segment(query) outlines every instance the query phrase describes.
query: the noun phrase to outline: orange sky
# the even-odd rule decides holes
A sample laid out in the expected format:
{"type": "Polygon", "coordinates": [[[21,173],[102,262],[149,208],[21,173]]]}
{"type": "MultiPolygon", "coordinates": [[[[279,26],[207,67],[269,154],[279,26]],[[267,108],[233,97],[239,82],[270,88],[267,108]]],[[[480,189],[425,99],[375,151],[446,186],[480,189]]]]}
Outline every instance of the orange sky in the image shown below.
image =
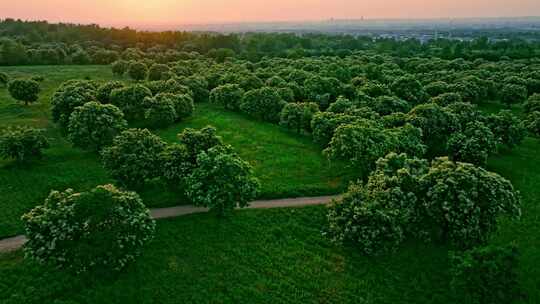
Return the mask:
{"type": "Polygon", "coordinates": [[[0,18],[10,17],[14,18],[89,23],[97,23],[107,25],[133,25],[203,23],[258,21],[319,20],[333,18],[390,18],[491,17],[514,16],[540,16],[540,0],[275,0],[271,1],[253,0],[0,0],[0,18]]]}

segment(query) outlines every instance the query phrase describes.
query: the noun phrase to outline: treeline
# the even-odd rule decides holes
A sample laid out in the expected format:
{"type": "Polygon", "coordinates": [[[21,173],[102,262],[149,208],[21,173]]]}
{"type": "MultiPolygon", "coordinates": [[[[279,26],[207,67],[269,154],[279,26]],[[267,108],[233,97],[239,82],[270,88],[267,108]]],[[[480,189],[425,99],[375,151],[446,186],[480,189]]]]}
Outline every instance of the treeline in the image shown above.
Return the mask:
{"type": "Polygon", "coordinates": [[[51,24],[45,21],[37,21],[29,22],[5,18],[0,25],[0,65],[43,65],[66,64],[108,64],[119,59],[152,59],[165,63],[179,60],[190,54],[202,55],[223,61],[227,56],[257,62],[264,58],[275,57],[296,59],[305,57],[336,56],[342,58],[363,52],[382,53],[402,57],[436,57],[444,59],[464,58],[468,60],[481,59],[496,61],[507,59],[527,59],[540,56],[540,42],[517,39],[499,39],[495,43],[486,37],[479,37],[470,41],[438,39],[424,43],[415,39],[400,41],[388,38],[375,38],[363,36],[311,34],[261,33],[229,34],[184,32],[178,31],[149,32],[130,29],[103,28],[97,25],[51,24]],[[133,53],[138,53],[137,58],[130,58],[133,53]]]}

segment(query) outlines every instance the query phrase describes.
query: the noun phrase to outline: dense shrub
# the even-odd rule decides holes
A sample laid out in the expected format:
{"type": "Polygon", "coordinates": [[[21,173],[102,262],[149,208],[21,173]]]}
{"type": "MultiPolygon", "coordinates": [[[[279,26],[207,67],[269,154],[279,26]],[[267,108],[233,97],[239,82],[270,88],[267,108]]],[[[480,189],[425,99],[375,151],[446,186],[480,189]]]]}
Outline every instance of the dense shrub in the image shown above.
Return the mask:
{"type": "Polygon", "coordinates": [[[424,102],[427,100],[428,96],[424,89],[422,85],[414,76],[410,75],[406,75],[398,78],[392,83],[390,88],[395,95],[400,98],[411,104],[416,105],[424,102]]]}
{"type": "Polygon", "coordinates": [[[388,136],[390,143],[390,149],[388,150],[398,153],[404,153],[412,157],[422,157],[426,152],[427,148],[422,139],[422,130],[407,123],[405,125],[384,130],[385,134],[388,136]]]}
{"type": "MultiPolygon", "coordinates": [[[[193,99],[195,103],[202,102],[207,102],[209,98],[209,92],[208,86],[209,87],[208,81],[204,77],[196,75],[193,75],[188,77],[182,77],[177,79],[178,83],[187,87],[193,92],[193,99]]],[[[177,91],[172,93],[178,93],[177,91]]]]}
{"type": "Polygon", "coordinates": [[[127,120],[130,121],[141,119],[144,117],[145,106],[144,102],[145,98],[152,96],[152,92],[146,87],[142,85],[138,84],[126,87],[115,89],[111,92],[110,98],[110,102],[114,105],[120,108],[123,112],[127,120]]]}
{"type": "Polygon", "coordinates": [[[114,138],[112,146],[104,148],[102,152],[102,160],[105,168],[113,178],[123,185],[134,188],[142,186],[146,181],[160,176],[160,163],[159,156],[164,150],[166,145],[161,138],[153,134],[146,129],[128,129],[115,138],[114,138]]]}
{"type": "Polygon", "coordinates": [[[125,86],[122,82],[116,81],[110,81],[103,84],[99,87],[98,88],[96,92],[96,97],[97,101],[98,101],[105,104],[106,103],[111,103],[110,99],[112,91],[116,89],[124,88],[125,86]]]}
{"type": "Polygon", "coordinates": [[[27,105],[37,101],[40,90],[40,86],[38,82],[34,80],[26,79],[14,79],[8,82],[8,91],[13,98],[19,101],[23,102],[27,105]]]}
{"type": "Polygon", "coordinates": [[[335,101],[340,94],[341,83],[338,79],[330,77],[322,77],[318,75],[315,75],[305,80],[304,87],[306,91],[308,96],[307,96],[310,101],[318,103],[321,110],[327,109],[331,102],[335,101]]]}
{"type": "Polygon", "coordinates": [[[98,151],[102,148],[111,144],[114,137],[127,127],[127,123],[124,118],[124,116],[120,109],[113,105],[107,104],[101,104],[97,102],[89,102],[80,107],[75,108],[74,112],[71,114],[68,127],[68,139],[77,147],[90,150],[98,151]]]}
{"type": "Polygon", "coordinates": [[[392,141],[389,135],[382,130],[379,126],[368,120],[360,120],[350,124],[341,125],[337,128],[328,147],[324,150],[324,154],[331,159],[339,159],[348,161],[352,166],[366,171],[372,168],[376,160],[386,155],[392,148],[392,141]]]}
{"type": "Polygon", "coordinates": [[[540,111],[536,111],[531,113],[527,116],[526,122],[525,120],[525,125],[528,131],[532,134],[537,137],[540,137],[540,111]]]}
{"type": "Polygon", "coordinates": [[[44,130],[27,127],[11,127],[4,129],[0,132],[0,156],[5,159],[11,158],[21,162],[29,160],[33,158],[41,158],[42,154],[42,150],[48,148],[49,144],[48,140],[44,134],[44,130]]]}
{"type": "Polygon", "coordinates": [[[163,64],[153,64],[148,71],[148,80],[153,81],[159,80],[163,80],[165,75],[170,71],[170,69],[167,65],[163,64]]]}
{"type": "Polygon", "coordinates": [[[227,109],[236,111],[240,109],[240,105],[242,101],[245,92],[239,85],[235,84],[228,84],[220,86],[213,89],[210,93],[210,102],[221,105],[227,109]]]}
{"type": "Polygon", "coordinates": [[[147,77],[148,73],[148,69],[146,65],[144,63],[135,61],[130,63],[129,64],[127,72],[129,76],[133,79],[138,81],[145,80],[147,77]]]}
{"type": "Polygon", "coordinates": [[[454,161],[465,162],[485,167],[489,156],[497,151],[497,142],[495,137],[491,130],[483,122],[470,122],[462,132],[455,133],[448,139],[447,147],[449,158],[454,161]]]}
{"type": "Polygon", "coordinates": [[[194,98],[194,94],[192,90],[188,87],[182,84],[173,78],[168,80],[154,81],[146,82],[145,85],[148,89],[149,88],[153,95],[156,95],[161,93],[180,94],[185,94],[190,95],[190,97],[194,98]]]}
{"type": "Polygon", "coordinates": [[[428,241],[444,242],[461,249],[467,249],[486,242],[492,233],[496,230],[499,216],[505,214],[515,217],[520,217],[520,202],[519,195],[508,181],[498,175],[466,163],[452,162],[445,158],[436,159],[429,168],[427,161],[414,158],[410,159],[404,154],[389,153],[385,158],[378,159],[376,168],[369,177],[366,184],[353,184],[344,196],[343,201],[334,203],[328,213],[329,228],[328,233],[332,239],[340,241],[349,241],[359,245],[361,251],[367,254],[392,251],[407,237],[419,238],[428,241]]]}
{"type": "Polygon", "coordinates": [[[448,93],[450,89],[448,83],[447,83],[443,81],[437,81],[430,83],[424,87],[427,94],[432,97],[440,96],[440,95],[448,93]]]}
{"type": "Polygon", "coordinates": [[[0,84],[4,86],[8,84],[9,83],[9,79],[10,79],[8,74],[3,72],[0,72],[0,84]]]}
{"type": "Polygon", "coordinates": [[[329,112],[321,112],[314,115],[311,123],[311,127],[314,141],[322,146],[326,147],[331,140],[333,136],[336,129],[340,126],[346,124],[352,123],[358,120],[359,118],[354,116],[342,114],[338,114],[329,112]]]}
{"type": "Polygon", "coordinates": [[[427,190],[424,202],[424,206],[427,217],[433,223],[432,237],[449,243],[458,248],[469,248],[486,243],[492,232],[496,231],[498,216],[504,214],[518,218],[521,214],[519,194],[515,190],[509,181],[496,174],[470,164],[450,161],[446,158],[441,158],[434,161],[429,171],[422,179],[427,190]]]}
{"type": "Polygon", "coordinates": [[[399,112],[406,113],[410,111],[411,109],[410,105],[407,102],[396,97],[386,96],[381,96],[374,99],[369,105],[374,111],[381,115],[389,115],[393,113],[399,112]]]}
{"type": "Polygon", "coordinates": [[[453,115],[457,123],[458,130],[464,130],[468,124],[473,123],[479,121],[483,119],[482,113],[477,109],[477,105],[466,102],[459,102],[448,105],[445,109],[446,110],[453,115]]]}
{"type": "Polygon", "coordinates": [[[452,93],[445,93],[432,98],[431,98],[430,102],[438,105],[444,107],[448,106],[455,103],[459,103],[463,102],[463,100],[460,94],[451,92],[452,93]]]}
{"type": "Polygon", "coordinates": [[[327,112],[338,113],[345,113],[346,111],[358,106],[360,106],[360,103],[356,101],[353,101],[349,99],[342,96],[339,96],[335,102],[331,103],[327,110],[327,112]]]}
{"type": "Polygon", "coordinates": [[[493,133],[497,141],[502,144],[509,148],[513,148],[521,144],[524,139],[526,135],[526,129],[524,125],[520,119],[514,115],[508,110],[504,110],[496,114],[489,115],[486,119],[486,123],[493,133]]]}
{"type": "Polygon", "coordinates": [[[220,215],[224,215],[228,213],[236,207],[246,207],[250,201],[256,197],[260,187],[258,180],[253,175],[251,166],[236,155],[229,146],[217,146],[210,149],[206,152],[201,152],[197,157],[196,167],[188,178],[187,185],[187,194],[195,205],[207,207],[215,211],[220,215]]]}
{"type": "Polygon", "coordinates": [[[422,104],[412,109],[408,116],[408,122],[422,130],[423,134],[423,139],[432,153],[445,146],[445,144],[450,136],[459,129],[459,123],[454,115],[449,111],[435,104],[422,104]]]}
{"type": "Polygon", "coordinates": [[[517,247],[513,245],[501,247],[490,246],[486,247],[480,247],[469,251],[461,252],[455,252],[450,254],[451,269],[450,273],[452,277],[451,284],[452,292],[461,303],[489,304],[506,303],[513,303],[523,299],[522,289],[520,288],[518,271],[519,265],[519,253],[517,247]]]}
{"type": "Polygon", "coordinates": [[[341,200],[336,201],[330,206],[327,217],[329,222],[328,233],[333,241],[345,243],[352,243],[358,246],[360,251],[367,255],[373,255],[395,251],[404,238],[402,218],[398,209],[388,205],[385,202],[371,199],[369,193],[361,185],[351,185],[348,191],[341,200]]]}
{"type": "Polygon", "coordinates": [[[135,260],[143,248],[153,237],[155,229],[155,222],[151,219],[149,211],[135,192],[124,192],[111,185],[97,187],[88,192],[76,193],[71,189],[62,192],[52,191],[43,205],[38,206],[23,216],[26,234],[28,240],[24,246],[25,256],[42,263],[50,264],[76,272],[99,271],[106,273],[120,270],[135,260]]]}
{"type": "Polygon", "coordinates": [[[531,95],[525,103],[524,105],[524,109],[525,113],[529,114],[533,112],[538,111],[540,112],[540,94],[536,93],[532,95],[531,95]]]}
{"type": "Polygon", "coordinates": [[[373,98],[376,98],[382,96],[387,96],[392,94],[387,86],[380,83],[374,82],[369,82],[365,84],[359,89],[363,92],[363,93],[373,98]]]}
{"type": "Polygon", "coordinates": [[[192,96],[191,95],[183,94],[159,93],[161,94],[156,95],[155,98],[158,102],[168,102],[172,104],[174,108],[176,114],[177,120],[182,120],[192,116],[195,108],[192,96]]]}
{"type": "Polygon", "coordinates": [[[171,144],[166,147],[164,151],[160,154],[160,158],[161,168],[160,167],[161,176],[166,182],[173,186],[185,186],[189,175],[190,175],[196,165],[185,144],[171,144]]]}
{"type": "Polygon", "coordinates": [[[70,117],[75,108],[83,105],[88,102],[96,101],[96,88],[93,82],[85,81],[69,81],[62,84],[55,92],[52,97],[51,103],[52,107],[51,109],[52,113],[53,121],[58,123],[63,133],[67,133],[68,126],[70,117]]]}
{"type": "Polygon", "coordinates": [[[274,88],[264,87],[263,88],[246,92],[244,95],[240,108],[245,113],[265,121],[274,122],[279,122],[281,112],[286,103],[277,92],[274,88]]]}
{"type": "Polygon", "coordinates": [[[501,102],[509,106],[513,104],[520,104],[524,102],[527,98],[528,94],[526,86],[515,84],[507,84],[502,87],[500,92],[500,96],[501,102]]]}
{"type": "Polygon", "coordinates": [[[283,109],[280,115],[280,125],[293,130],[299,133],[303,131],[307,132],[311,132],[311,122],[315,114],[319,112],[318,104],[314,103],[288,103],[283,109]]]}
{"type": "Polygon", "coordinates": [[[166,127],[174,123],[178,118],[173,101],[167,98],[161,98],[159,99],[151,97],[146,97],[143,102],[144,102],[144,117],[145,123],[148,127],[153,128],[161,128],[166,127]]]}
{"type": "Polygon", "coordinates": [[[178,136],[179,142],[184,145],[187,149],[189,157],[194,164],[198,155],[202,152],[208,151],[210,148],[223,145],[222,139],[217,135],[217,131],[213,126],[208,126],[199,130],[188,128],[184,129],[178,136]]]}

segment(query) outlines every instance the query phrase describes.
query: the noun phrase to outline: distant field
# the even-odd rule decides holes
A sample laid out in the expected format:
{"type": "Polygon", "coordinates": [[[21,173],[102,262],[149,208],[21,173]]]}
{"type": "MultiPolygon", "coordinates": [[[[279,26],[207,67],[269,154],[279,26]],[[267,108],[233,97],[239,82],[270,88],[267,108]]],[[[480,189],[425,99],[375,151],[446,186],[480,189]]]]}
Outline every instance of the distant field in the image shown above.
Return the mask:
{"type": "MultiPolygon", "coordinates": [[[[55,90],[63,81],[88,77],[94,80],[109,80],[114,78],[108,66],[39,66],[37,67],[1,67],[0,71],[6,72],[13,76],[43,75],[46,79],[42,84],[42,92],[38,103],[27,107],[15,102],[4,88],[0,88],[0,127],[12,125],[29,125],[48,129],[47,133],[51,140],[51,148],[45,152],[45,158],[23,167],[15,166],[12,162],[0,161],[0,227],[0,237],[21,233],[22,227],[19,219],[22,214],[43,201],[51,189],[63,190],[70,187],[79,190],[85,190],[100,184],[113,182],[102,168],[97,154],[74,149],[59,133],[57,128],[50,120],[50,98],[55,90]]],[[[156,132],[166,140],[172,142],[176,140],[176,134],[186,127],[200,128],[210,124],[215,126],[226,143],[231,144],[242,157],[253,165],[256,175],[262,182],[262,198],[276,198],[309,195],[335,194],[346,188],[347,183],[355,174],[341,164],[327,162],[321,154],[321,149],[307,137],[293,134],[274,125],[253,120],[242,115],[226,111],[209,104],[198,104],[194,116],[188,120],[164,130],[156,132]]],[[[150,185],[140,192],[146,204],[150,207],[163,207],[187,203],[183,197],[161,185],[150,185]]]]}

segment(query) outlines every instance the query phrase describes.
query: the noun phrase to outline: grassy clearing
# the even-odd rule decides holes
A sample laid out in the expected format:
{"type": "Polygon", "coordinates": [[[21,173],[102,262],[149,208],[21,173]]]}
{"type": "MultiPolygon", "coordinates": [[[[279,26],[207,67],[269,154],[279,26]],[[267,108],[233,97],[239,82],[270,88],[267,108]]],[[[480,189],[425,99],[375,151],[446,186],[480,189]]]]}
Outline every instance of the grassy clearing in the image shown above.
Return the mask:
{"type": "MultiPolygon", "coordinates": [[[[1,67],[0,71],[8,72],[12,76],[23,76],[42,75],[46,79],[42,84],[42,91],[39,102],[27,108],[13,100],[5,89],[0,88],[0,127],[11,125],[29,125],[46,129],[52,148],[46,151],[44,159],[24,166],[17,166],[10,161],[0,161],[0,209],[0,238],[20,233],[22,229],[19,218],[22,214],[43,201],[51,189],[63,190],[70,187],[80,191],[86,190],[97,185],[112,182],[101,166],[98,155],[75,149],[64,139],[50,119],[50,98],[59,84],[66,80],[88,77],[97,80],[115,79],[107,66],[40,66],[38,67],[1,67]]],[[[176,134],[186,127],[198,128],[211,124],[217,127],[225,142],[232,145],[240,155],[254,166],[256,176],[261,180],[262,188],[261,198],[277,198],[310,195],[336,194],[345,188],[348,182],[355,174],[341,164],[329,164],[321,154],[321,149],[307,137],[293,134],[274,125],[255,121],[242,115],[226,111],[209,104],[198,104],[194,117],[184,122],[157,132],[166,140],[172,142],[176,140],[176,134]]],[[[183,196],[159,184],[152,184],[139,191],[148,207],[161,207],[185,204],[186,200],[183,196]]]]}

